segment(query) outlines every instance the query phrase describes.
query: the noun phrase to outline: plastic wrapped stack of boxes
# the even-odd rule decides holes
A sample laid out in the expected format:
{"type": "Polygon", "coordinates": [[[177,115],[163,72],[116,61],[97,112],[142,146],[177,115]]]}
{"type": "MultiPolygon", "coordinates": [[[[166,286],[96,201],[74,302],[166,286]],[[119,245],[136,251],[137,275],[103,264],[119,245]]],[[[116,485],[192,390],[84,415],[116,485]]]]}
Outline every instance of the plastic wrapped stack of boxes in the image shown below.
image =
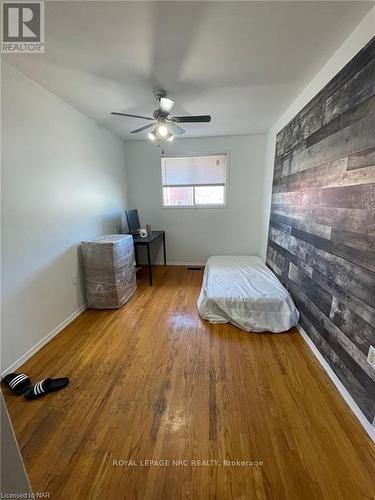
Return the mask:
{"type": "Polygon", "coordinates": [[[84,267],[86,292],[88,307],[96,309],[109,309],[118,308],[125,304],[132,296],[136,290],[136,275],[133,240],[132,235],[106,235],[91,241],[82,242],[83,260],[84,267]]]}

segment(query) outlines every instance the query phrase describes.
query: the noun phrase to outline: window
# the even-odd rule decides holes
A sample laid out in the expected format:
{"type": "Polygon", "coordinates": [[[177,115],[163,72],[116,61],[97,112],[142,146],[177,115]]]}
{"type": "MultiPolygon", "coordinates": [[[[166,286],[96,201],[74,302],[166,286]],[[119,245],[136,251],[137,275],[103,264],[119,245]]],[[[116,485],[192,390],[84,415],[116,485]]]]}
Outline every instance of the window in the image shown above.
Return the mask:
{"type": "Polygon", "coordinates": [[[219,155],[191,156],[179,157],[165,157],[161,158],[163,202],[163,207],[224,207],[226,203],[227,154],[221,154],[219,155]]]}

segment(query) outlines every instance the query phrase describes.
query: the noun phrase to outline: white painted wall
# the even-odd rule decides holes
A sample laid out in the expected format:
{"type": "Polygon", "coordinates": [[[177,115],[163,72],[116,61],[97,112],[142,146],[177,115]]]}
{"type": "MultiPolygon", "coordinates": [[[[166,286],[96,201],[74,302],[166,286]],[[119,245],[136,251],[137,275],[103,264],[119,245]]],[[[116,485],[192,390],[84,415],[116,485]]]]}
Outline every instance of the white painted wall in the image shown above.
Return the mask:
{"type": "Polygon", "coordinates": [[[2,371],[6,369],[63,322],[84,304],[84,295],[80,283],[75,288],[72,284],[72,274],[79,275],[79,241],[102,234],[118,232],[126,200],[126,187],[124,145],[122,141],[4,62],[2,68],[2,346],[2,371]]]}
{"type": "Polygon", "coordinates": [[[259,222],[262,214],[262,202],[264,180],[263,173],[266,139],[266,135],[215,137],[196,139],[180,139],[165,147],[166,154],[190,154],[229,153],[229,163],[228,208],[187,208],[162,208],[161,188],[160,150],[154,143],[143,141],[132,141],[125,144],[129,193],[129,207],[138,208],[142,226],[149,222],[154,229],[165,229],[167,236],[167,258],[169,263],[204,263],[209,256],[215,254],[249,254],[260,255],[261,226],[259,222]]]}
{"type": "Polygon", "coordinates": [[[356,28],[325,64],[318,73],[293,102],[268,132],[267,139],[265,169],[264,195],[262,221],[261,257],[265,258],[267,249],[268,230],[272,191],[272,185],[276,140],[276,136],[281,129],[309,102],[375,35],[375,7],[373,7],[356,28]]]}

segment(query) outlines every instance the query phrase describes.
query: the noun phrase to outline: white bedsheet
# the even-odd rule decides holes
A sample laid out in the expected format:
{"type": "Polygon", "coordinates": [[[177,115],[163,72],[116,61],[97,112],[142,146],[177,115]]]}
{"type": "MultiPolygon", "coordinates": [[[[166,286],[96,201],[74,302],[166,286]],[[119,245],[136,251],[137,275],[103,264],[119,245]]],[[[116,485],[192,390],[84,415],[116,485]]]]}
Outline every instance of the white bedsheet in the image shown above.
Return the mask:
{"type": "Polygon", "coordinates": [[[208,320],[212,323],[231,323],[246,331],[259,332],[263,331],[280,332],[287,330],[298,323],[299,314],[290,295],[276,277],[266,266],[258,256],[213,256],[208,259],[204,273],[202,286],[197,305],[201,317],[208,320]]]}

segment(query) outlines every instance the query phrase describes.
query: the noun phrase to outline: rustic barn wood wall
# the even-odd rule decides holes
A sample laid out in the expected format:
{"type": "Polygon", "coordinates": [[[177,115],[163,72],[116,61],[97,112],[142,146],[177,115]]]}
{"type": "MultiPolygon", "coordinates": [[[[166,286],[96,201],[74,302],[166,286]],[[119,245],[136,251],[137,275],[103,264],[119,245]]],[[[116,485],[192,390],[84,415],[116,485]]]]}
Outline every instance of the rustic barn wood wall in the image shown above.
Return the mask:
{"type": "Polygon", "coordinates": [[[347,65],[277,136],[267,258],[267,263],[291,293],[300,312],[302,326],[368,419],[372,424],[375,414],[375,370],[367,361],[369,346],[375,343],[375,38],[350,61],[347,65]]]}

